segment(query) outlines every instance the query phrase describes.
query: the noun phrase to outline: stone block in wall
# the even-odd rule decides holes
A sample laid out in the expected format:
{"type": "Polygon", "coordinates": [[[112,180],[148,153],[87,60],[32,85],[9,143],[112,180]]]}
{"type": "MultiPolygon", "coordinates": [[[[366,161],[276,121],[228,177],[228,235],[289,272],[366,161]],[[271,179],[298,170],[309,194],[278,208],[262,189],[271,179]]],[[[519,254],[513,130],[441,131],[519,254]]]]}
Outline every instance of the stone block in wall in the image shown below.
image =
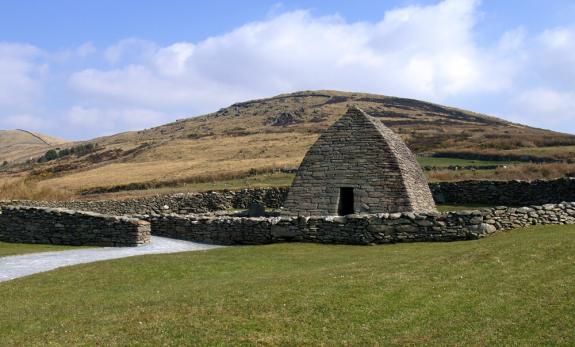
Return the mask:
{"type": "Polygon", "coordinates": [[[290,228],[289,225],[281,225],[275,224],[271,226],[271,233],[272,237],[279,239],[288,238],[295,238],[298,234],[295,228],[290,228]]]}

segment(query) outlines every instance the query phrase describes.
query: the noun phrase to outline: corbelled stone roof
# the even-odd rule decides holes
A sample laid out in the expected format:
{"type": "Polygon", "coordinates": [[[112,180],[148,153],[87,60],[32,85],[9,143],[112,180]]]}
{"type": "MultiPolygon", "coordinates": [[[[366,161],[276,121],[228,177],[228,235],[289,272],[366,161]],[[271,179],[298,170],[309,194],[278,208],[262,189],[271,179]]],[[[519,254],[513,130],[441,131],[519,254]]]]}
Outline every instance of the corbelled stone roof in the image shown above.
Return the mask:
{"type": "Polygon", "coordinates": [[[340,188],[353,188],[354,213],[426,212],[436,211],[433,199],[423,172],[415,157],[400,137],[388,128],[379,120],[367,114],[357,107],[351,107],[341,118],[322,134],[303,159],[284,206],[284,215],[337,215],[340,202],[340,188]]]}

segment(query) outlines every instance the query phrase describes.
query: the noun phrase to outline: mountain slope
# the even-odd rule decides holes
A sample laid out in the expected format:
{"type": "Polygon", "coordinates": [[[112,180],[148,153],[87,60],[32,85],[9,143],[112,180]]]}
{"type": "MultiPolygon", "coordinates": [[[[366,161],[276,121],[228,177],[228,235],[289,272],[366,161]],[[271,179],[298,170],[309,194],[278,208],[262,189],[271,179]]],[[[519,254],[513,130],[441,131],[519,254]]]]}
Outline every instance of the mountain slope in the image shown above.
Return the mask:
{"type": "Polygon", "coordinates": [[[48,150],[67,143],[67,141],[37,133],[19,129],[17,130],[0,130],[0,163],[4,161],[17,161],[26,160],[32,157],[36,157],[44,153],[48,150]]]}
{"type": "Polygon", "coordinates": [[[346,111],[347,107],[352,104],[381,119],[404,139],[412,150],[419,153],[439,152],[446,149],[468,151],[517,151],[523,153],[551,146],[575,145],[575,136],[524,126],[477,113],[415,100],[370,94],[329,91],[308,91],[281,95],[271,98],[238,103],[208,115],[181,120],[155,128],[103,137],[89,141],[98,145],[96,152],[78,156],[70,156],[30,168],[23,168],[21,172],[44,178],[44,184],[75,191],[150,182],[190,182],[216,180],[279,168],[298,166],[306,151],[322,132],[346,111]]]}

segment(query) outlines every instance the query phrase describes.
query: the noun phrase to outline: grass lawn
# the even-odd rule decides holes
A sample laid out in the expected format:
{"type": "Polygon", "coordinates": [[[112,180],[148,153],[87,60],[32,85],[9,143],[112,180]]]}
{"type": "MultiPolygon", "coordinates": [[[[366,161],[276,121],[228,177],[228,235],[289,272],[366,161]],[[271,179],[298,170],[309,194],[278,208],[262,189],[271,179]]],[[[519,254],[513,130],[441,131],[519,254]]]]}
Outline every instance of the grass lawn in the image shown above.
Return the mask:
{"type": "Polygon", "coordinates": [[[438,345],[575,345],[575,305],[575,226],[547,226],[513,231],[480,240],[449,243],[422,243],[373,246],[343,246],[308,244],[283,244],[216,249],[211,251],[137,257],[83,265],[58,270],[0,284],[0,346],[87,345],[283,345],[438,345]]]}
{"type": "Polygon", "coordinates": [[[40,252],[57,251],[71,249],[79,247],[73,246],[60,246],[56,245],[36,244],[26,244],[12,243],[0,242],[0,257],[40,252]]]}

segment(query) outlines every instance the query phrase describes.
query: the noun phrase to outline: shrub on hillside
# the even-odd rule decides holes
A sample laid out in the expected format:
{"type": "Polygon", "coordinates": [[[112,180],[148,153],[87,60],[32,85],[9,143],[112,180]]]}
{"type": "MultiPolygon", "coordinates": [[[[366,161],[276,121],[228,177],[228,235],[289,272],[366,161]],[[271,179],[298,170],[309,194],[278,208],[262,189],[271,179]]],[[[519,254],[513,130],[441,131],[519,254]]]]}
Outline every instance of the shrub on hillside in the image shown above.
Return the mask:
{"type": "Polygon", "coordinates": [[[57,149],[52,149],[48,151],[41,157],[38,160],[39,163],[51,161],[59,158],[63,158],[73,154],[80,156],[88,154],[96,150],[98,144],[88,143],[86,144],[82,144],[68,148],[62,149],[63,150],[57,149]]]}
{"type": "Polygon", "coordinates": [[[92,143],[87,143],[85,144],[81,144],[70,148],[70,154],[75,154],[79,156],[87,154],[93,152],[97,147],[97,145],[92,143]]]}
{"type": "Polygon", "coordinates": [[[56,150],[52,149],[45,153],[43,157],[44,159],[44,161],[49,161],[54,160],[58,158],[58,153],[56,150]]]}

